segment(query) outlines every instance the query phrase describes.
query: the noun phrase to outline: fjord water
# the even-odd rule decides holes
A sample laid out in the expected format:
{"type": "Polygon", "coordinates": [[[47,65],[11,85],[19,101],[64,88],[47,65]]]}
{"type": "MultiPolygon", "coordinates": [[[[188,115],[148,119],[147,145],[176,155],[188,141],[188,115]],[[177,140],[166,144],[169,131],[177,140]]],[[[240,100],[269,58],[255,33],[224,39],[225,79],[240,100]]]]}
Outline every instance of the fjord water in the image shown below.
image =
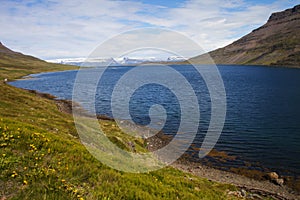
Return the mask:
{"type": "MultiPolygon", "coordinates": [[[[232,160],[220,161],[212,159],[204,161],[225,167],[239,167],[274,170],[286,175],[300,176],[300,70],[294,69],[252,66],[218,66],[225,87],[227,99],[227,111],[225,125],[223,131],[215,149],[236,157],[232,160]]],[[[167,114],[166,122],[163,131],[169,134],[176,134],[180,121],[180,105],[172,91],[158,84],[150,84],[139,88],[130,99],[130,113],[134,122],[141,125],[150,124],[149,109],[152,105],[157,104],[164,106],[167,114]]],[[[21,80],[10,83],[15,86],[52,94],[62,99],[72,99],[73,86],[77,71],[67,71],[63,72],[45,73],[32,75],[32,79],[21,80]]],[[[171,66],[186,78],[194,89],[197,96],[201,115],[200,124],[197,136],[188,152],[197,162],[197,150],[200,146],[208,127],[211,109],[209,93],[206,85],[202,78],[192,66],[171,66]]],[[[95,105],[97,113],[112,116],[111,107],[111,94],[119,78],[134,67],[109,67],[104,73],[98,85],[95,105]]],[[[87,80],[95,74],[93,69],[85,69],[87,80]]],[[[89,110],[87,104],[82,106],[89,110]]],[[[156,116],[159,124],[160,116],[156,116]]],[[[172,77],[165,74],[172,81],[172,77]]]]}

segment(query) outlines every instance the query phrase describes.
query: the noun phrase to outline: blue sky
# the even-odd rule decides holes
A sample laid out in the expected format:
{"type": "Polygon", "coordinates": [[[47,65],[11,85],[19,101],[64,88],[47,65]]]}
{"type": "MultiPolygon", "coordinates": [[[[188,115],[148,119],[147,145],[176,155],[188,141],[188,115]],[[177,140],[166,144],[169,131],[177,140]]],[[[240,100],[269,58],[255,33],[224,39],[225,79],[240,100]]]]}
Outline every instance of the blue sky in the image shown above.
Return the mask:
{"type": "MultiPolygon", "coordinates": [[[[81,0],[53,0],[49,1],[39,0],[29,0],[25,1],[19,0],[1,0],[0,9],[0,41],[10,48],[45,59],[80,57],[85,57],[100,44],[113,36],[128,30],[146,27],[156,27],[165,28],[176,31],[185,35],[199,44],[203,49],[207,51],[224,46],[230,43],[254,29],[264,24],[272,12],[280,11],[294,6],[300,4],[300,0],[195,0],[141,0],[137,1],[113,0],[93,0],[89,1],[81,0]]],[[[198,51],[189,51],[184,56],[192,56],[197,55],[198,51]]],[[[177,48],[184,48],[181,45],[177,48]]]]}

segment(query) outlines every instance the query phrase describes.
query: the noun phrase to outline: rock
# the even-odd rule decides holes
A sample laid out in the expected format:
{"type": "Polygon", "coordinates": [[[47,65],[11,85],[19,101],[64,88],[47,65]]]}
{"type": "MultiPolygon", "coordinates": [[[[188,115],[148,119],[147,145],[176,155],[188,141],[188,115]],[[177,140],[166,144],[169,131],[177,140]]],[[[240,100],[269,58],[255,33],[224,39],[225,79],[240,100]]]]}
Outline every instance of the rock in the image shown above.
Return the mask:
{"type": "Polygon", "coordinates": [[[257,194],[253,194],[252,197],[252,198],[257,199],[263,199],[263,197],[257,194]]]}
{"type": "MultiPolygon", "coordinates": [[[[1,199],[2,200],[6,200],[7,199],[4,195],[1,199]]],[[[1,45],[1,41],[0,43],[1,45]]]]}
{"type": "Polygon", "coordinates": [[[252,195],[251,193],[247,195],[247,199],[253,199],[253,193],[252,195]]]}
{"type": "Polygon", "coordinates": [[[275,172],[271,172],[269,173],[268,173],[266,177],[269,179],[267,180],[273,181],[279,178],[279,175],[275,172]]]}
{"type": "Polygon", "coordinates": [[[241,191],[241,195],[244,197],[246,197],[247,193],[243,188],[241,191]]]}
{"type": "Polygon", "coordinates": [[[238,197],[242,197],[241,191],[230,191],[229,190],[228,195],[230,195],[238,197]]]}
{"type": "Polygon", "coordinates": [[[284,182],[284,179],[280,178],[276,179],[273,181],[278,185],[283,186],[284,182]]]}
{"type": "Polygon", "coordinates": [[[271,172],[266,175],[267,179],[275,184],[282,186],[284,183],[284,179],[278,177],[280,176],[275,172],[271,172]]]}

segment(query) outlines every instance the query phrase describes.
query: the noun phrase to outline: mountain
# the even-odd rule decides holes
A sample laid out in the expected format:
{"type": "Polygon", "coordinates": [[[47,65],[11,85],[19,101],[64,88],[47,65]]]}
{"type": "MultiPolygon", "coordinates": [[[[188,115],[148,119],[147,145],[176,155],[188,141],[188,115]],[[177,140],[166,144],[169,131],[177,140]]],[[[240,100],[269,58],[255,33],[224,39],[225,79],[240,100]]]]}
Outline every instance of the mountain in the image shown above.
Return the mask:
{"type": "Polygon", "coordinates": [[[69,58],[57,59],[47,60],[48,62],[55,63],[66,64],[80,66],[109,66],[107,65],[114,66],[120,66],[124,65],[125,66],[132,65],[147,64],[151,63],[168,62],[179,62],[185,60],[185,58],[177,56],[171,56],[165,59],[161,58],[150,57],[142,58],[125,57],[117,58],[87,58],[89,59],[83,58],[69,58]]]}
{"type": "Polygon", "coordinates": [[[153,57],[147,58],[136,58],[124,57],[122,58],[114,59],[121,65],[137,65],[147,62],[157,62],[161,60],[153,57]]]}
{"type": "Polygon", "coordinates": [[[268,20],[266,24],[254,30],[247,35],[229,45],[202,55],[194,57],[189,60],[192,63],[204,64],[209,62],[206,58],[209,54],[216,64],[232,64],[255,65],[267,65],[290,66],[300,67],[300,4],[292,8],[281,12],[273,13],[268,20]]]}
{"type": "Polygon", "coordinates": [[[10,75],[12,71],[14,71],[16,75],[22,76],[28,72],[35,72],[37,73],[43,71],[48,71],[68,69],[75,68],[75,67],[66,66],[57,64],[49,63],[40,59],[36,58],[32,56],[21,54],[23,53],[16,52],[10,49],[5,46],[0,42],[0,78],[10,78],[10,75]]]}
{"type": "Polygon", "coordinates": [[[16,64],[21,63],[21,61],[24,65],[26,61],[30,61],[45,63],[45,61],[39,59],[32,56],[25,55],[21,53],[17,52],[14,51],[10,49],[5,46],[0,42],[0,65],[3,66],[11,65],[11,63],[12,59],[15,63],[16,64]]]}
{"type": "Polygon", "coordinates": [[[47,60],[47,62],[54,63],[66,64],[70,65],[81,66],[93,67],[94,66],[102,66],[113,65],[111,66],[119,65],[118,61],[117,63],[113,58],[76,58],[63,58],[61,59],[57,59],[47,60]]]}

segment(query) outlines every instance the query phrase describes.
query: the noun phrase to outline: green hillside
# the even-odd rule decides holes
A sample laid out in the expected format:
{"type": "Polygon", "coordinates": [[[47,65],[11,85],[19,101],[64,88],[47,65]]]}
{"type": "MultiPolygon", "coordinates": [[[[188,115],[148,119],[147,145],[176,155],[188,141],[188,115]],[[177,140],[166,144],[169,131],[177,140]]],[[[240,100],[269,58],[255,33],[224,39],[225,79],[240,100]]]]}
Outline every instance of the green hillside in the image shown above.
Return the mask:
{"type": "Polygon", "coordinates": [[[22,53],[12,51],[6,47],[0,42],[0,78],[2,79],[6,78],[9,79],[14,78],[18,78],[29,74],[43,72],[50,71],[63,70],[76,69],[79,67],[64,65],[56,64],[52,63],[48,63],[32,56],[22,54],[22,53]]]}

